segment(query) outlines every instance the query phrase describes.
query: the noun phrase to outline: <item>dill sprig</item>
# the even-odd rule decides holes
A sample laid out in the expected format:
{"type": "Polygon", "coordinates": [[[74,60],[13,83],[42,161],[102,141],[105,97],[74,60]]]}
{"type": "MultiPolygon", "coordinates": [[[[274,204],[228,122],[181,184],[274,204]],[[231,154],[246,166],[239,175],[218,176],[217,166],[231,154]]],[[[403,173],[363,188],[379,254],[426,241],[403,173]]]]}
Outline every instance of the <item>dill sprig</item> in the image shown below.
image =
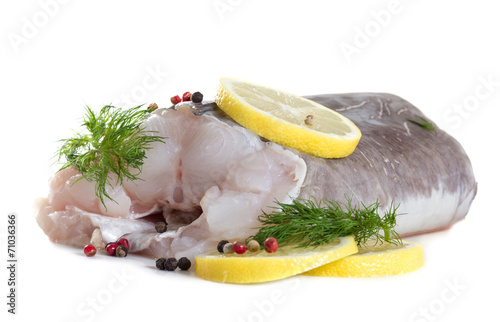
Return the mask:
{"type": "Polygon", "coordinates": [[[153,142],[163,142],[164,137],[152,135],[153,131],[146,131],[141,125],[145,118],[152,110],[139,110],[142,105],[125,110],[106,104],[97,115],[87,106],[82,126],[86,129],[88,133],[76,133],[74,138],[60,140],[62,144],[57,153],[59,162],[63,157],[66,161],[59,171],[72,166],[76,168],[83,176],[78,180],[85,179],[90,182],[95,182],[95,192],[104,206],[104,197],[114,201],[106,191],[106,185],[112,185],[113,177],[117,178],[115,184],[123,184],[123,179],[137,180],[146,156],[146,150],[150,149],[149,144],[153,142]],[[139,170],[137,174],[132,174],[131,169],[139,170]]]}
{"type": "Polygon", "coordinates": [[[436,132],[435,131],[434,124],[430,121],[422,117],[418,116],[416,116],[419,120],[420,118],[420,122],[415,120],[407,119],[408,121],[417,125],[425,129],[436,132]]]}
{"type": "Polygon", "coordinates": [[[276,238],[281,246],[293,244],[297,247],[315,247],[330,242],[339,237],[353,235],[358,245],[366,245],[369,239],[376,239],[375,244],[386,242],[393,244],[402,244],[401,238],[394,229],[396,225],[397,209],[392,203],[382,218],[378,213],[379,204],[378,200],[370,205],[353,206],[350,198],[346,194],[347,203],[342,203],[330,200],[316,201],[297,198],[293,200],[291,204],[286,204],[275,201],[279,207],[271,207],[277,210],[270,213],[263,212],[258,219],[262,226],[256,234],[247,239],[255,239],[262,245],[266,238],[271,237],[276,238]]]}

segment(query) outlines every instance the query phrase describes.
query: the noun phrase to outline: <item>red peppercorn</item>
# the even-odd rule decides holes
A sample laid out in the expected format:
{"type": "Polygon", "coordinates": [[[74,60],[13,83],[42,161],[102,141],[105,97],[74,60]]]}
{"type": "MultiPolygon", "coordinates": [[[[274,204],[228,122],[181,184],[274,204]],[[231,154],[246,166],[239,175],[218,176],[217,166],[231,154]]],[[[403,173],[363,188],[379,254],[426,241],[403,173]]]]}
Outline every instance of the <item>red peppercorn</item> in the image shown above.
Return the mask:
{"type": "Polygon", "coordinates": [[[276,239],[272,237],[270,237],[266,239],[264,243],[264,249],[269,253],[276,252],[278,248],[278,243],[276,239]]]}
{"type": "Polygon", "coordinates": [[[180,103],[182,101],[180,97],[178,96],[180,95],[176,95],[176,96],[171,97],[171,99],[170,99],[172,104],[175,104],[173,105],[180,103]]]}
{"type": "Polygon", "coordinates": [[[149,105],[147,109],[147,110],[151,110],[153,111],[157,109],[158,109],[158,105],[155,103],[153,103],[149,105]]]}
{"type": "Polygon", "coordinates": [[[123,245],[128,251],[130,246],[130,245],[128,240],[126,238],[122,238],[118,240],[116,244],[118,245],[116,246],[123,245]]]}
{"type": "Polygon", "coordinates": [[[89,244],[85,246],[83,250],[85,255],[88,257],[91,257],[95,255],[96,253],[96,247],[91,244],[89,244]]]}
{"type": "Polygon", "coordinates": [[[193,95],[189,92],[185,92],[182,97],[182,101],[191,101],[191,96],[193,95]]]}
{"type": "Polygon", "coordinates": [[[115,256],[116,249],[118,245],[115,243],[108,243],[105,248],[108,255],[113,256],[115,256]]]}
{"type": "Polygon", "coordinates": [[[246,248],[245,244],[241,243],[237,241],[236,240],[233,244],[233,248],[234,252],[238,254],[242,254],[246,252],[246,248]]]}

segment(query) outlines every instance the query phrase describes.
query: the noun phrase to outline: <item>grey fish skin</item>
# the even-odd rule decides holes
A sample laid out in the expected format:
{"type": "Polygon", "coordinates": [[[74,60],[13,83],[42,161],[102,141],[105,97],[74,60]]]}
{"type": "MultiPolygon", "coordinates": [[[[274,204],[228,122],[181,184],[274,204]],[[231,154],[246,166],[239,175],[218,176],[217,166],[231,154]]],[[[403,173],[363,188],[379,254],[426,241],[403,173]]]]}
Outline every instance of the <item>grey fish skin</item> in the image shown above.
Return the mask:
{"type": "Polygon", "coordinates": [[[308,98],[340,113],[355,123],[362,133],[361,140],[352,155],[341,159],[322,159],[303,153],[299,153],[307,164],[308,170],[299,198],[330,198],[338,201],[345,200],[345,193],[355,202],[373,203],[378,199],[382,210],[388,209],[392,201],[396,205],[400,204],[398,212],[406,215],[399,216],[397,230],[403,237],[446,228],[465,217],[478,189],[470,160],[461,145],[453,138],[434,124],[435,131],[430,131],[408,121],[408,119],[418,120],[418,116],[428,119],[420,110],[405,100],[395,95],[382,93],[350,93],[344,94],[309,96],[308,98]]]}
{"type": "MultiPolygon", "coordinates": [[[[343,202],[349,197],[354,205],[363,203],[367,206],[377,201],[380,203],[379,213],[381,217],[391,205],[398,206],[397,213],[403,216],[398,216],[396,230],[402,237],[446,229],[465,217],[477,192],[477,187],[471,163],[466,153],[458,141],[434,124],[434,131],[427,130],[407,120],[418,120],[418,116],[428,119],[419,109],[407,101],[395,95],[386,93],[346,93],[344,94],[325,94],[304,97],[338,112],[353,121],[363,134],[354,152],[345,158],[327,159],[317,157],[288,148],[297,154],[307,163],[307,173],[298,198],[319,200],[328,199],[343,202]]],[[[230,124],[235,125],[233,121],[213,103],[198,108],[201,114],[210,113],[230,124]]]]}

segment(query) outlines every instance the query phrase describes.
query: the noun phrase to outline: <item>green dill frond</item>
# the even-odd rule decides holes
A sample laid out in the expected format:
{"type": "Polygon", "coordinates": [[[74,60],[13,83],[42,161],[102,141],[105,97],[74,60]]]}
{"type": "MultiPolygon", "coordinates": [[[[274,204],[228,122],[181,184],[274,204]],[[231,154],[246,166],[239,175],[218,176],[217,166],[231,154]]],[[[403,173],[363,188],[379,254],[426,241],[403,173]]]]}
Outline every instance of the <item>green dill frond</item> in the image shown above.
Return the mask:
{"type": "Polygon", "coordinates": [[[76,133],[74,138],[60,140],[62,144],[57,153],[59,162],[63,159],[67,160],[59,170],[60,171],[73,165],[82,175],[81,179],[85,179],[90,182],[95,182],[95,192],[104,206],[104,197],[114,201],[106,191],[106,185],[111,185],[123,184],[124,179],[135,180],[139,179],[132,171],[140,173],[146,154],[146,150],[150,148],[150,144],[154,142],[164,142],[164,137],[153,135],[153,131],[147,131],[140,126],[151,110],[140,110],[142,105],[125,110],[106,104],[97,115],[87,106],[83,121],[84,133],[76,133]]]}
{"type": "Polygon", "coordinates": [[[330,242],[339,237],[353,235],[358,245],[365,245],[370,240],[375,239],[377,243],[387,242],[393,244],[402,244],[401,239],[394,229],[396,225],[397,209],[392,203],[382,218],[378,215],[379,202],[377,201],[367,206],[363,204],[354,207],[350,198],[346,196],[346,204],[331,200],[324,200],[320,203],[315,199],[309,200],[297,198],[289,204],[277,202],[278,207],[273,207],[274,211],[269,213],[263,212],[258,219],[262,226],[255,235],[246,240],[255,239],[262,245],[267,237],[273,237],[277,239],[280,245],[296,245],[296,247],[315,247],[330,242]]]}
{"type": "Polygon", "coordinates": [[[409,119],[407,119],[408,121],[421,127],[430,131],[434,131],[435,132],[434,124],[430,121],[422,117],[418,116],[416,116],[420,121],[413,120],[409,119]]]}

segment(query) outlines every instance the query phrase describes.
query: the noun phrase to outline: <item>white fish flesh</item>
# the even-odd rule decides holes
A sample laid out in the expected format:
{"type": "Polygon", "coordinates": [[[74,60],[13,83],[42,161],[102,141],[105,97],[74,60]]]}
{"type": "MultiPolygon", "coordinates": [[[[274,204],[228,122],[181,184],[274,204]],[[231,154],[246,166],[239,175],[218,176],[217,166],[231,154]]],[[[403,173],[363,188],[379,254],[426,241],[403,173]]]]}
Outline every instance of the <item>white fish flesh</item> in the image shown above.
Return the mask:
{"type": "Polygon", "coordinates": [[[465,216],[476,193],[477,186],[469,159],[459,143],[435,125],[435,133],[407,121],[418,116],[426,117],[417,108],[399,97],[388,94],[358,93],[314,96],[309,98],[337,111],[352,120],[359,128],[363,135],[357,148],[351,156],[341,159],[322,159],[262,140],[258,135],[236,124],[213,103],[201,105],[178,104],[175,109],[158,109],[145,120],[143,127],[167,138],[164,143],[153,143],[139,177],[143,180],[107,187],[107,191],[117,203],[107,200],[105,208],[96,196],[93,183],[81,180],[73,184],[81,176],[76,170],[69,168],[59,172],[51,179],[49,196],[36,201],[37,222],[52,241],[81,247],[89,242],[94,230],[100,228],[104,242],[112,242],[125,235],[131,243],[130,251],[153,257],[189,257],[213,249],[221,239],[241,240],[255,233],[262,210],[270,211],[276,201],[287,202],[296,197],[345,201],[345,195],[350,196],[354,203],[380,201],[380,215],[393,202],[400,205],[397,230],[403,236],[443,229],[448,227],[465,216]],[[154,223],[165,219],[169,228],[164,234],[154,231],[154,223]]]}

